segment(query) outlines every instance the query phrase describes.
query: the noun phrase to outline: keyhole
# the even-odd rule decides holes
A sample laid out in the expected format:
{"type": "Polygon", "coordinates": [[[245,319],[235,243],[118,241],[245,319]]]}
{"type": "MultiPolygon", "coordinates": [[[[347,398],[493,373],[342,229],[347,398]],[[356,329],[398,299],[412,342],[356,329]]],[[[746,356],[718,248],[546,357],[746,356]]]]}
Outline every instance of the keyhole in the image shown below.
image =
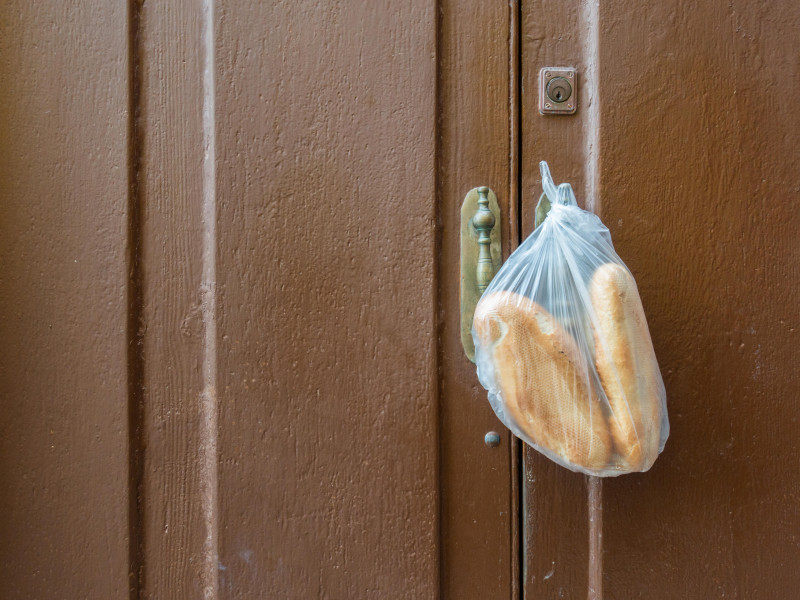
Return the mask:
{"type": "Polygon", "coordinates": [[[556,103],[562,103],[568,101],[572,94],[572,87],[566,79],[562,77],[555,77],[547,84],[546,93],[550,100],[556,103]]]}

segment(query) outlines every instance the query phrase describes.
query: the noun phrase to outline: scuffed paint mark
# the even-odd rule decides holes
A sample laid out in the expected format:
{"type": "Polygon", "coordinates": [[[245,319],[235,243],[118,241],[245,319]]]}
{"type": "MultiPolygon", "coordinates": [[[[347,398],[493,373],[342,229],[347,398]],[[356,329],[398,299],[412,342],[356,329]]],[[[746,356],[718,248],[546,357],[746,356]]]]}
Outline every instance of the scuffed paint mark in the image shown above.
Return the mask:
{"type": "Polygon", "coordinates": [[[755,382],[759,379],[761,372],[762,365],[761,364],[761,346],[759,343],[754,353],[754,368],[752,374],[752,378],[755,382]]]}
{"type": "Polygon", "coordinates": [[[552,563],[552,567],[548,573],[543,577],[543,580],[549,580],[554,574],[555,566],[555,562],[553,561],[552,563]]]}

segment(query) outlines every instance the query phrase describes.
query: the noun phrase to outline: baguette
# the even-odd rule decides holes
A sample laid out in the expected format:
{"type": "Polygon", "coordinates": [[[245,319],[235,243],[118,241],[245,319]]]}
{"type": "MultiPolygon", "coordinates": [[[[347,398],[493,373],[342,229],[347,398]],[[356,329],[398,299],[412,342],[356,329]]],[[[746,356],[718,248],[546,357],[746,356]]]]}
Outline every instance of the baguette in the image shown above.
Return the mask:
{"type": "Polygon", "coordinates": [[[595,347],[595,365],[612,413],[609,419],[609,427],[616,450],[630,471],[645,471],[652,465],[659,453],[662,422],[663,384],[650,337],[644,312],[634,279],[625,267],[611,262],[598,268],[593,275],[590,284],[590,298],[596,318],[593,323],[595,347]]]}
{"type": "Polygon", "coordinates": [[[482,298],[477,306],[473,324],[478,344],[487,352],[494,369],[494,379],[499,390],[505,412],[530,443],[544,449],[545,454],[553,454],[574,465],[594,471],[606,469],[610,463],[612,444],[600,401],[589,383],[586,364],[574,339],[543,306],[521,295],[505,291],[492,293],[482,298]]]}

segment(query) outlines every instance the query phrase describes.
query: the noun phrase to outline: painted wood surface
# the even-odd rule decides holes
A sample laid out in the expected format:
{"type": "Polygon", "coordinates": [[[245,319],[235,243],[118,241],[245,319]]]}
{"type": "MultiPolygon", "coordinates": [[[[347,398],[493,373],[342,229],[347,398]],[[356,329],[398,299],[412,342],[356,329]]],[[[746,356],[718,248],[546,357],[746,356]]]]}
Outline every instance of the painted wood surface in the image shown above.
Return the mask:
{"type": "Polygon", "coordinates": [[[440,235],[438,251],[440,417],[441,543],[441,593],[443,598],[507,598],[516,593],[518,577],[518,492],[515,475],[519,447],[492,412],[483,389],[478,382],[474,366],[467,358],[461,345],[459,288],[460,268],[460,207],[468,190],[486,184],[498,194],[504,257],[508,256],[516,238],[515,182],[511,173],[511,134],[513,123],[509,69],[514,9],[502,3],[470,2],[440,2],[439,45],[439,122],[438,223],[440,235]],[[501,432],[501,445],[491,449],[484,444],[484,435],[490,431],[501,432]]]}
{"type": "Polygon", "coordinates": [[[131,83],[134,94],[134,162],[136,187],[132,190],[136,221],[137,268],[134,274],[139,291],[135,317],[138,322],[139,369],[140,373],[138,395],[131,398],[137,417],[139,503],[137,507],[139,547],[138,593],[141,598],[191,598],[214,597],[218,575],[214,543],[215,465],[212,401],[214,394],[204,367],[208,351],[208,327],[213,289],[207,279],[207,231],[213,224],[204,212],[209,185],[204,175],[206,164],[203,111],[207,93],[213,93],[204,76],[208,52],[203,34],[213,15],[204,12],[200,3],[170,2],[135,2],[130,16],[136,32],[131,39],[134,70],[131,83]]]}
{"type": "MultiPolygon", "coordinates": [[[[548,472],[539,459],[526,454],[526,510],[526,594],[535,597],[584,597],[599,564],[605,598],[794,598],[798,585],[798,470],[800,458],[794,397],[800,383],[796,369],[800,262],[798,226],[800,136],[796,105],[789,100],[800,92],[797,57],[800,8],[792,2],[706,4],[674,1],[650,5],[619,0],[594,4],[539,2],[523,6],[523,79],[532,82],[541,66],[578,65],[582,84],[577,118],[545,118],[536,114],[536,89],[524,86],[523,109],[523,195],[539,185],[533,164],[548,159],[558,180],[576,181],[586,206],[595,210],[609,227],[617,250],[636,276],[666,386],[672,432],[664,452],[650,472],[605,480],[602,487],[602,553],[585,555],[588,520],[581,505],[588,502],[578,477],[548,472]]],[[[532,228],[533,210],[522,211],[527,230],[532,228]]]]}
{"type": "Polygon", "coordinates": [[[215,211],[217,218],[216,256],[218,452],[219,595],[226,598],[275,597],[433,597],[438,589],[438,455],[435,261],[436,4],[427,0],[393,3],[391,11],[376,3],[244,2],[218,7],[216,22],[216,149],[215,211]]]}
{"type": "Polygon", "coordinates": [[[99,2],[76,3],[11,1],[0,4],[0,338],[0,481],[0,596],[4,598],[125,598],[129,593],[131,560],[129,506],[136,499],[129,485],[128,276],[128,65],[128,21],[124,5],[99,2]]]}
{"type": "MultiPolygon", "coordinates": [[[[592,86],[589,79],[592,51],[587,42],[588,21],[587,4],[539,0],[521,3],[521,110],[520,219],[522,236],[526,238],[535,228],[535,206],[542,192],[538,161],[546,159],[557,182],[567,181],[571,183],[581,206],[590,211],[594,208],[587,193],[590,183],[585,166],[592,157],[586,143],[586,132],[591,130],[590,112],[586,109],[592,99],[592,86]],[[539,69],[546,66],[576,67],[578,71],[578,112],[573,116],[543,116],[538,113],[538,89],[539,69]]],[[[522,581],[525,595],[534,598],[587,598],[590,569],[588,484],[586,476],[563,469],[525,444],[523,451],[522,494],[524,559],[522,581]]]]}
{"type": "Polygon", "coordinates": [[[795,2],[663,3],[646,10],[634,2],[612,2],[601,5],[599,69],[602,214],[618,249],[637,278],[665,382],[672,430],[665,452],[649,474],[607,482],[604,491],[605,586],[608,597],[643,598],[705,597],[794,598],[800,585],[798,531],[800,527],[800,439],[797,434],[800,409],[795,400],[800,385],[798,337],[800,326],[800,213],[800,132],[797,103],[790,100],[800,95],[800,5],[795,2]],[[611,101],[629,88],[643,88],[626,110],[611,101]]]}
{"type": "Polygon", "coordinates": [[[626,0],[599,4],[407,0],[391,7],[351,2],[135,2],[123,7],[10,2],[0,9],[0,94],[0,335],[0,453],[4,486],[0,494],[0,596],[12,598],[497,597],[710,597],[791,598],[797,585],[798,445],[794,407],[798,289],[798,130],[796,123],[798,9],[790,2],[708,5],[669,2],[645,9],[626,0]],[[617,249],[637,277],[668,391],[673,436],[651,472],[592,485],[518,445],[497,422],[460,346],[458,315],[458,211],[466,190],[485,184],[499,193],[506,256],[532,227],[542,157],[611,228],[617,249]],[[538,68],[561,63],[579,68],[580,107],[575,117],[543,118],[535,110],[538,68]],[[485,447],[482,435],[500,430],[501,447],[485,447]]]}

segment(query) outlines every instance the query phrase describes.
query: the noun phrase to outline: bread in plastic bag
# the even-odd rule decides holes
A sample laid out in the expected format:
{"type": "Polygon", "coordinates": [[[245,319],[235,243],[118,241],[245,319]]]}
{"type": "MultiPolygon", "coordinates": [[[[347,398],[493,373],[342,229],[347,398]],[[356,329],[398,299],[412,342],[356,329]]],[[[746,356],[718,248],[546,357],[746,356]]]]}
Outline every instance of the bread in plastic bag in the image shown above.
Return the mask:
{"type": "Polygon", "coordinates": [[[597,216],[579,208],[569,184],[554,185],[545,162],[540,163],[545,194],[552,204],[546,218],[502,266],[476,306],[472,332],[479,380],[488,391],[491,405],[500,420],[516,435],[554,461],[574,471],[597,476],[611,476],[648,470],[664,447],[669,431],[665,391],[634,277],[613,249],[610,233],[597,216]]]}

